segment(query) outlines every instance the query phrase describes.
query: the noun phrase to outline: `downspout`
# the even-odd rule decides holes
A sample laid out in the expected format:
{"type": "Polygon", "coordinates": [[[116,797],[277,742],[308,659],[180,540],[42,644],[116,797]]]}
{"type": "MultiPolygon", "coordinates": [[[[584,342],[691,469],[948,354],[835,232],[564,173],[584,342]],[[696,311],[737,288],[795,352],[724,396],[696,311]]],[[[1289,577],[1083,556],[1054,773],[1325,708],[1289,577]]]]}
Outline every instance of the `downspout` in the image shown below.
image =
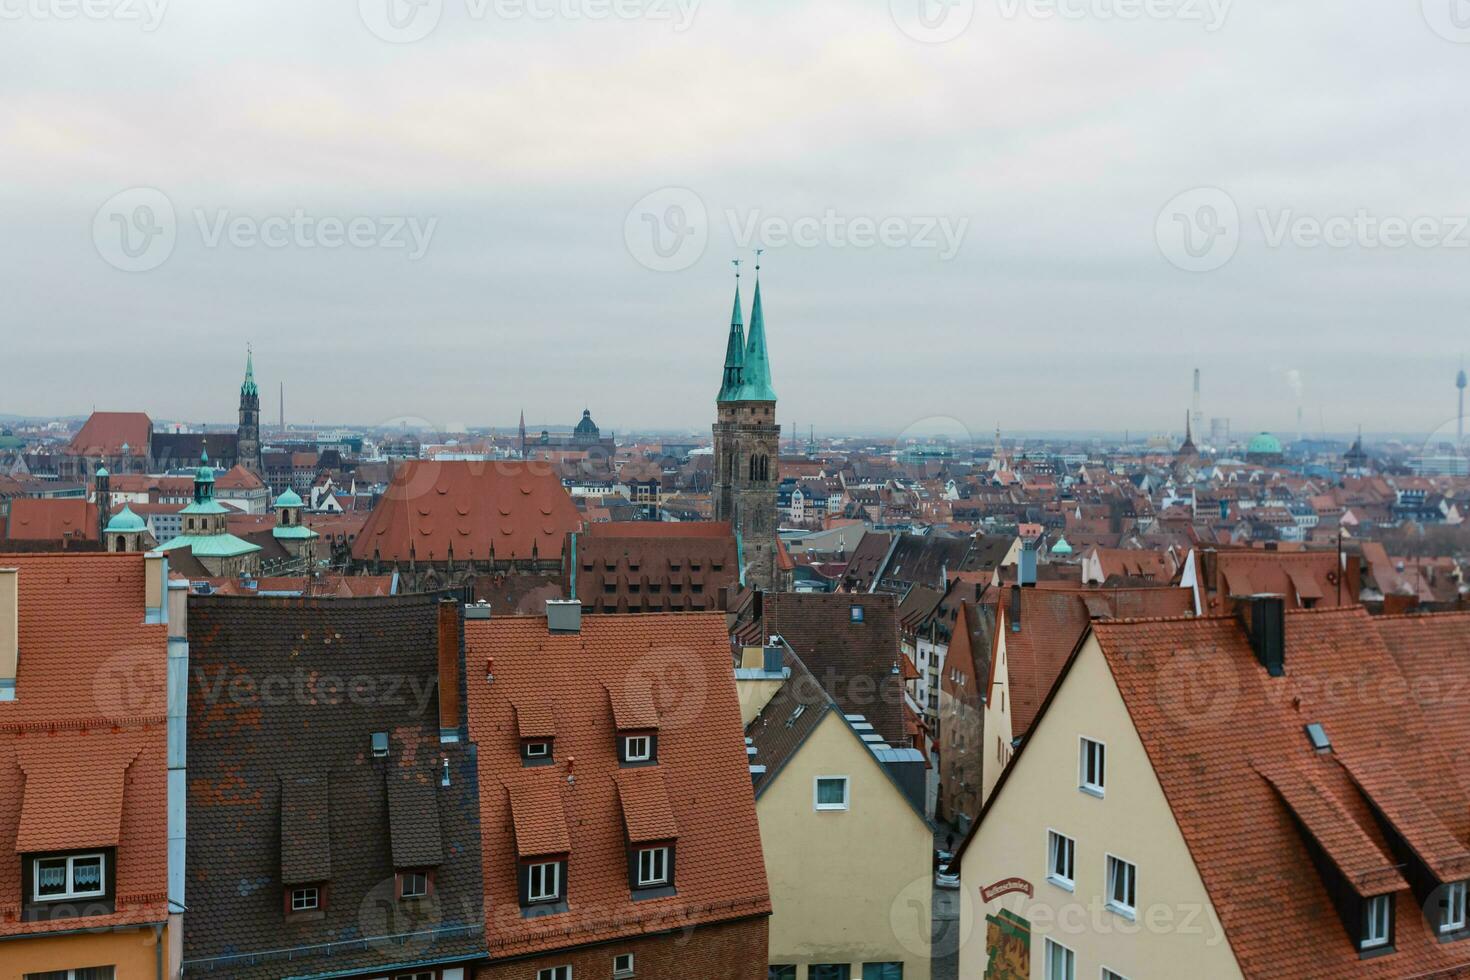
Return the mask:
{"type": "Polygon", "coordinates": [[[570,560],[571,564],[569,578],[570,585],[568,599],[576,599],[578,596],[576,575],[577,577],[577,537],[578,535],[575,531],[570,533],[570,560]]]}

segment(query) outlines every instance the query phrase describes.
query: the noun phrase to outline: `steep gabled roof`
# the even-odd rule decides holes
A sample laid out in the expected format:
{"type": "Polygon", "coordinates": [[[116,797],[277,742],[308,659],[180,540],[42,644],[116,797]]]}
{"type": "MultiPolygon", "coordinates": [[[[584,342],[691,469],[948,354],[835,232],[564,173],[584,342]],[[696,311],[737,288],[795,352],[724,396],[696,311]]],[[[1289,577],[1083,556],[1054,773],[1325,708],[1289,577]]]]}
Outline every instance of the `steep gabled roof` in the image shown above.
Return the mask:
{"type": "Polygon", "coordinates": [[[471,664],[494,657],[494,683],[471,670],[468,725],[479,747],[487,940],[492,958],[504,958],[639,935],[673,921],[690,926],[767,914],[770,906],[724,617],[718,613],[582,616],[580,633],[549,633],[546,617],[512,616],[467,621],[466,644],[471,664]],[[566,846],[569,864],[567,912],[526,919],[499,911],[517,904],[516,859],[521,827],[541,828],[533,814],[513,814],[503,786],[518,786],[528,773],[547,780],[540,792],[555,794],[541,810],[564,815],[566,838],[534,828],[537,849],[566,846]],[[633,901],[628,883],[628,838],[672,833],[677,833],[676,895],[633,901]],[[645,727],[651,720],[638,712],[651,707],[658,730],[657,763],[633,776],[618,764],[614,702],[635,713],[623,723],[645,727]],[[541,701],[550,703],[555,731],[553,765],[523,770],[516,707],[541,701]],[[656,772],[662,788],[641,773],[656,772]]]}
{"type": "Polygon", "coordinates": [[[0,554],[0,568],[18,568],[20,656],[14,701],[0,701],[0,936],[164,922],[167,917],[167,756],[166,625],[145,623],[145,559],[139,554],[0,554]],[[116,911],[43,924],[20,922],[21,852],[83,849],[117,847],[116,911]]]}
{"type": "Polygon", "coordinates": [[[358,561],[444,561],[452,555],[456,560],[519,559],[555,560],[561,553],[566,533],[580,528],[581,522],[575,506],[558,477],[544,465],[531,462],[484,462],[411,460],[399,465],[389,486],[353,543],[352,554],[358,561]]]}
{"type": "Polygon", "coordinates": [[[144,458],[149,455],[152,430],[151,419],[143,412],[113,412],[101,411],[92,413],[65,449],[68,454],[92,457],[122,455],[122,446],[126,444],[133,455],[144,458]]]}

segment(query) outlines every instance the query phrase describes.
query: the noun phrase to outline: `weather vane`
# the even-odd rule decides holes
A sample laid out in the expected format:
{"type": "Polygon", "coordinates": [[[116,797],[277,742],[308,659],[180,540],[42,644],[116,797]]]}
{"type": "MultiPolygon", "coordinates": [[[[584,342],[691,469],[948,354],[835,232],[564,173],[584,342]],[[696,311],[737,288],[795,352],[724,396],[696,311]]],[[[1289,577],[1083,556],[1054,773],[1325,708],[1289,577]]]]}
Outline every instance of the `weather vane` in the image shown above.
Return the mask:
{"type": "Polygon", "coordinates": [[[758,248],[754,250],[756,257],[755,271],[758,273],[760,270],[760,258],[764,251],[764,248],[758,248]]]}
{"type": "Polygon", "coordinates": [[[743,260],[735,259],[731,262],[735,269],[735,276],[737,280],[740,278],[740,267],[743,260]]]}

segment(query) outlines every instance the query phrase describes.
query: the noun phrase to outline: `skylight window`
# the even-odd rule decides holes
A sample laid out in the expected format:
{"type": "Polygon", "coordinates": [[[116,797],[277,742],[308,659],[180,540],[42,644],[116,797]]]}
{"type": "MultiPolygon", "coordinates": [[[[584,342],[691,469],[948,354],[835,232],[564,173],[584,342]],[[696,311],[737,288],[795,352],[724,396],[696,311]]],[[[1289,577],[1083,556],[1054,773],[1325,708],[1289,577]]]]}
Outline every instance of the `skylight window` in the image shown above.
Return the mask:
{"type": "Polygon", "coordinates": [[[1319,723],[1313,722],[1305,726],[1306,733],[1314,749],[1319,752],[1326,752],[1331,751],[1331,742],[1323,726],[1319,723]]]}

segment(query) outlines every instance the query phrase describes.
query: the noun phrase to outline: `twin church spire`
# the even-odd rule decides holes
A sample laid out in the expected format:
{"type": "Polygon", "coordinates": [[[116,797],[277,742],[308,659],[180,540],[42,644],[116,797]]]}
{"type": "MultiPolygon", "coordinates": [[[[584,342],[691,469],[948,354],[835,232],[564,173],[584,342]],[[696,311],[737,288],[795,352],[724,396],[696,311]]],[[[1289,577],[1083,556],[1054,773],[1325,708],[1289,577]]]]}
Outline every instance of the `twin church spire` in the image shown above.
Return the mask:
{"type": "Polygon", "coordinates": [[[755,287],[748,338],[744,330],[739,288],[739,260],[733,261],[736,268],[736,286],[722,382],[716,401],[723,402],[744,401],[777,401],[771,383],[769,357],[767,351],[759,276],[759,259],[757,259],[755,287]]]}

